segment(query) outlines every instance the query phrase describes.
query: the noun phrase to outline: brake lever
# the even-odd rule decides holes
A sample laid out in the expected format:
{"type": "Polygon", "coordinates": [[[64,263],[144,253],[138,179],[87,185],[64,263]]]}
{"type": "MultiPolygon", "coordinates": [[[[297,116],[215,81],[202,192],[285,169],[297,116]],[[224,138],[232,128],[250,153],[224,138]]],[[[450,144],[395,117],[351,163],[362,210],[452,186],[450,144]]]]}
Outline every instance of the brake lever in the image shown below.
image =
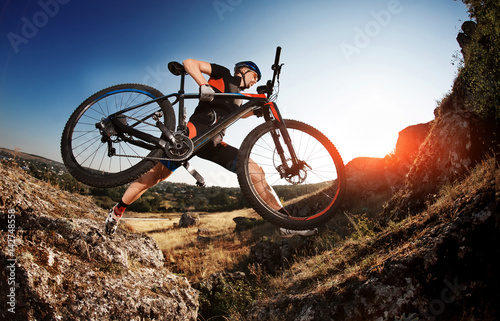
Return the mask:
{"type": "Polygon", "coordinates": [[[281,70],[281,69],[284,64],[285,63],[283,63],[279,65],[276,70],[277,70],[277,80],[279,81],[281,70]]]}

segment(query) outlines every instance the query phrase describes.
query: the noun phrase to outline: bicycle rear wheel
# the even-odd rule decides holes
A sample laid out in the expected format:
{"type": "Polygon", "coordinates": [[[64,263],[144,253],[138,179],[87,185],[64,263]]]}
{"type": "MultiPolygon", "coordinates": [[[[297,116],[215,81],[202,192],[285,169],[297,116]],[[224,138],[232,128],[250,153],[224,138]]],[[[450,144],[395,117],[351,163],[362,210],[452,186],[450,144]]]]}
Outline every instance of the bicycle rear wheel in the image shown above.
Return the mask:
{"type": "MultiPolygon", "coordinates": [[[[138,84],[123,84],[110,87],[98,92],[87,99],[76,109],[69,119],[64,129],[61,141],[61,151],[63,160],[69,172],[78,180],[88,185],[96,187],[115,187],[131,182],[152,168],[157,162],[152,159],[146,159],[143,157],[163,157],[164,151],[160,148],[155,148],[150,144],[145,144],[140,147],[129,142],[133,138],[117,129],[108,119],[109,115],[123,110],[128,107],[135,106],[163,96],[161,92],[149,86],[138,84]],[[109,156],[110,147],[114,151],[117,156],[109,156]],[[102,135],[104,130],[107,135],[102,135]],[[101,129],[97,128],[100,124],[101,129]]],[[[175,127],[175,114],[170,102],[166,99],[125,112],[120,117],[120,122],[138,130],[159,138],[162,134],[151,117],[158,111],[162,112],[165,125],[172,131],[175,127]]]]}
{"type": "Polygon", "coordinates": [[[241,145],[238,160],[238,178],[242,192],[259,215],[270,222],[281,227],[297,230],[309,229],[321,226],[332,218],[345,189],[345,173],[342,159],[334,145],[318,130],[302,122],[291,120],[285,120],[295,153],[302,164],[293,174],[287,170],[291,165],[291,158],[282,138],[272,123],[268,122],[258,126],[245,138],[241,145]],[[273,132],[278,133],[278,137],[285,151],[285,165],[277,152],[276,146],[272,137],[273,132]],[[286,211],[279,211],[267,201],[269,193],[275,194],[286,211]],[[258,186],[264,185],[268,187],[267,192],[263,192],[258,186]]]}

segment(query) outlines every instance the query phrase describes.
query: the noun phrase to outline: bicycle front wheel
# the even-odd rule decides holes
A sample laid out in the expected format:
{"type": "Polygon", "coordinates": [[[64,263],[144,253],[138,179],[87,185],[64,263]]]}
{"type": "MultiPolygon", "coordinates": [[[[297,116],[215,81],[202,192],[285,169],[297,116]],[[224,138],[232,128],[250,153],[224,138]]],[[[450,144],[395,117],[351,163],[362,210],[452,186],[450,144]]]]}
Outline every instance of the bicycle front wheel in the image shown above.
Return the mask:
{"type": "MultiPolygon", "coordinates": [[[[156,148],[150,144],[132,144],[138,141],[134,137],[122,132],[109,121],[108,116],[114,113],[122,111],[129,107],[136,106],[163,96],[161,92],[149,86],[138,84],[123,84],[110,87],[96,93],[83,102],[74,112],[69,119],[64,129],[61,141],[61,151],[63,160],[68,170],[76,179],[85,184],[96,187],[115,187],[131,182],[152,168],[157,163],[153,158],[163,157],[164,151],[160,148],[156,148]]],[[[152,117],[157,112],[163,113],[163,120],[168,129],[173,130],[175,126],[175,115],[170,102],[166,99],[123,112],[119,117],[120,122],[135,129],[158,138],[163,136],[152,117]]]]}
{"type": "Polygon", "coordinates": [[[243,194],[251,204],[258,214],[270,222],[281,227],[297,230],[316,228],[322,225],[332,218],[343,194],[345,189],[345,174],[343,162],[337,150],[327,137],[313,127],[301,122],[293,120],[285,120],[294,151],[300,163],[299,165],[293,165],[290,153],[283,140],[282,136],[272,123],[268,122],[258,126],[245,138],[241,145],[238,160],[238,179],[243,194]],[[275,138],[284,149],[284,154],[280,155],[276,146],[275,138]]]}

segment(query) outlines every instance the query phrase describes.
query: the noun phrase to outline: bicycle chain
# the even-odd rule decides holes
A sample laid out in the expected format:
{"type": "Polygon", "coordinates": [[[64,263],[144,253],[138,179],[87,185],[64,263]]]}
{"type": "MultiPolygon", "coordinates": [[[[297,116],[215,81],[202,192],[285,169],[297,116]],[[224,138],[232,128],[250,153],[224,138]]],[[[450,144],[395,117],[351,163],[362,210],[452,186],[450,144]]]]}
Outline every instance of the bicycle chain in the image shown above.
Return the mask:
{"type": "Polygon", "coordinates": [[[188,159],[191,155],[191,154],[182,158],[176,159],[161,157],[152,157],[144,156],[130,155],[116,154],[112,156],[124,157],[135,158],[139,158],[153,160],[159,161],[163,160],[170,161],[184,161],[188,159]]]}

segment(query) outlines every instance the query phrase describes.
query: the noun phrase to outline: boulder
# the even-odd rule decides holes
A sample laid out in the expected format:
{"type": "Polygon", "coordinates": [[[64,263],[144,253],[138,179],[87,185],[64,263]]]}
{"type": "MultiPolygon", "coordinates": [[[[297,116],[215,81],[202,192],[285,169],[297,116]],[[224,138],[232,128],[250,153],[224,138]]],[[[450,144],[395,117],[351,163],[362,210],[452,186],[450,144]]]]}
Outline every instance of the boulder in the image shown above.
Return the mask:
{"type": "Polygon", "coordinates": [[[428,136],[419,149],[416,157],[400,189],[386,208],[384,214],[394,218],[405,215],[410,211],[416,211],[424,209],[427,203],[433,201],[441,187],[463,177],[480,161],[484,159],[485,155],[492,146],[490,142],[494,141],[491,136],[493,131],[479,115],[470,110],[471,107],[466,104],[466,100],[469,94],[460,78],[456,79],[452,93],[444,99],[438,109],[436,118],[433,122],[428,136]]]}
{"type": "Polygon", "coordinates": [[[385,160],[382,158],[358,157],[349,162],[345,167],[346,175],[346,185],[348,190],[347,193],[364,192],[370,193],[388,189],[389,187],[384,175],[385,173],[385,160]]]}
{"type": "Polygon", "coordinates": [[[237,217],[233,218],[233,220],[236,224],[236,226],[234,230],[235,233],[240,233],[243,231],[248,230],[252,228],[258,224],[258,223],[257,219],[253,218],[241,217],[237,217]]]}
{"type": "Polygon", "coordinates": [[[250,263],[260,265],[265,272],[273,275],[289,265],[291,261],[294,250],[294,246],[289,239],[284,239],[277,241],[269,239],[264,239],[250,249],[249,259],[250,263]]]}
{"type": "Polygon", "coordinates": [[[395,149],[395,153],[399,161],[404,164],[409,164],[413,161],[416,156],[418,152],[420,147],[428,135],[432,124],[432,121],[427,123],[423,123],[406,127],[406,128],[399,132],[397,141],[395,149]]]}
{"type": "Polygon", "coordinates": [[[183,213],[180,219],[178,226],[180,228],[186,228],[192,226],[196,226],[200,224],[200,221],[199,214],[195,213],[183,213]]]}

